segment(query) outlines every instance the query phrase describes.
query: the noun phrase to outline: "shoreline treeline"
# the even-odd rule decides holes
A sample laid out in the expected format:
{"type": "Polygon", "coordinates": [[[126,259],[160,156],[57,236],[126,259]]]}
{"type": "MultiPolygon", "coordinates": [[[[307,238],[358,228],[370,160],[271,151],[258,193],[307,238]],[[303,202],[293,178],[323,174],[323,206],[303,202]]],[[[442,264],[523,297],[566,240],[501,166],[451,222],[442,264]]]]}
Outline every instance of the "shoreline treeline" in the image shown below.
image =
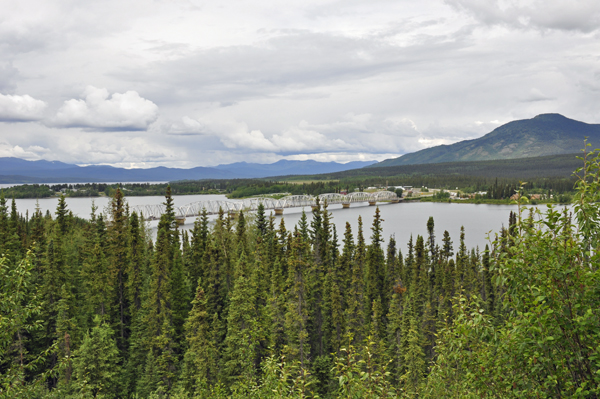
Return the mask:
{"type": "MultiPolygon", "coordinates": [[[[358,188],[361,192],[368,187],[402,186],[425,187],[445,190],[457,188],[466,193],[487,192],[488,199],[506,199],[513,195],[519,186],[519,179],[468,177],[470,176],[417,175],[419,176],[403,176],[334,180],[303,182],[250,179],[188,181],[165,183],[83,183],[46,185],[42,184],[26,184],[0,189],[6,198],[45,198],[61,195],[68,197],[97,197],[103,195],[112,197],[118,188],[124,196],[162,196],[169,185],[173,195],[224,194],[229,198],[240,198],[281,193],[288,193],[292,195],[315,195],[344,191],[351,192],[358,188]]],[[[573,193],[576,179],[572,178],[539,178],[529,179],[526,187],[527,193],[537,193],[549,195],[573,193]]]]}

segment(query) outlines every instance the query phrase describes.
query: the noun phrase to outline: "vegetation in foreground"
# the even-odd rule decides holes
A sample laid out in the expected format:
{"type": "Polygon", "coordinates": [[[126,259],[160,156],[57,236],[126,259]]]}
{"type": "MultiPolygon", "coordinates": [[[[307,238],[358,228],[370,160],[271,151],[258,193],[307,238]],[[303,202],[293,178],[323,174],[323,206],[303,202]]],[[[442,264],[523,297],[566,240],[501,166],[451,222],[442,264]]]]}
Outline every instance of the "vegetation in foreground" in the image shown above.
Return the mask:
{"type": "Polygon", "coordinates": [[[54,218],[36,212],[29,221],[19,215],[13,201],[10,212],[0,200],[0,315],[0,397],[214,397],[300,398],[491,397],[570,397],[597,398],[600,393],[600,313],[597,302],[600,292],[600,157],[587,158],[578,183],[573,215],[550,207],[545,215],[521,209],[510,216],[508,229],[503,229],[491,248],[466,250],[463,233],[456,247],[446,231],[438,243],[433,218],[427,222],[428,236],[412,238],[403,252],[390,237],[384,247],[378,210],[371,225],[371,244],[366,245],[361,226],[355,236],[348,225],[340,243],[325,205],[290,230],[259,211],[253,224],[241,213],[236,221],[221,214],[212,228],[203,214],[189,237],[176,229],[169,189],[165,202],[167,211],[160,221],[156,242],[152,243],[138,214],[129,214],[121,192],[116,191],[109,215],[92,214],[90,222],[72,217],[62,197],[54,218]]]}

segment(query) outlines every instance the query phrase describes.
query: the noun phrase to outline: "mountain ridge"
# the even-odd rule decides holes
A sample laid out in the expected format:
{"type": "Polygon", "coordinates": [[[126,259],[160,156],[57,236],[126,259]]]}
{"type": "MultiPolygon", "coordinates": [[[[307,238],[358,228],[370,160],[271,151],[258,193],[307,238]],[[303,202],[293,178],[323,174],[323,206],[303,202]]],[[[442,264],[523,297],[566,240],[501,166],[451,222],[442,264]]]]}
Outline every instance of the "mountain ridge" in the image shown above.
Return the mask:
{"type": "Polygon", "coordinates": [[[293,161],[283,160],[270,164],[256,164],[243,162],[213,167],[198,167],[186,169],[179,168],[157,167],[145,169],[130,169],[118,168],[106,165],[81,166],[63,163],[59,161],[29,161],[12,157],[0,158],[0,183],[40,183],[73,182],[113,182],[118,181],[127,182],[188,180],[217,179],[252,178],[274,177],[286,175],[329,173],[364,167],[375,163],[376,161],[361,161],[342,164],[333,162],[303,161],[293,161]]]}
{"type": "Polygon", "coordinates": [[[391,159],[387,159],[370,167],[380,167],[417,164],[512,159],[535,157],[551,155],[575,153],[582,149],[584,144],[584,138],[588,136],[590,144],[600,146],[600,124],[590,124],[568,118],[560,114],[551,113],[538,115],[533,118],[512,121],[498,127],[480,138],[462,141],[452,144],[432,147],[391,159]]]}

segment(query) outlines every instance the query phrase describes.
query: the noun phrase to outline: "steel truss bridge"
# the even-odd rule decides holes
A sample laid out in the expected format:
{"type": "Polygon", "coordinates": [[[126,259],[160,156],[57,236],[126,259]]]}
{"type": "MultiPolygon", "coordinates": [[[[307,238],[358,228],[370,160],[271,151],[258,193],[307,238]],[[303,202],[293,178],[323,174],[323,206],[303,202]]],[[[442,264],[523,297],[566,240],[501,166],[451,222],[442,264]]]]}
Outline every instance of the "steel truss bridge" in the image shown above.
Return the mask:
{"type": "MultiPolygon", "coordinates": [[[[276,215],[282,215],[285,208],[304,207],[316,207],[316,200],[319,199],[320,204],[342,204],[343,208],[348,208],[353,203],[368,203],[373,206],[378,202],[388,202],[397,203],[402,200],[393,192],[385,191],[371,192],[356,192],[344,195],[345,194],[332,193],[322,194],[317,197],[308,195],[292,195],[277,199],[269,197],[256,197],[239,200],[211,200],[194,202],[178,207],[174,207],[175,217],[182,222],[187,217],[195,217],[200,215],[205,208],[208,215],[218,214],[221,209],[226,213],[235,213],[240,211],[249,212],[256,211],[262,202],[265,210],[274,210],[276,215]]],[[[145,220],[158,220],[165,211],[165,204],[156,205],[140,205],[132,207],[131,210],[143,215],[145,220]]]]}

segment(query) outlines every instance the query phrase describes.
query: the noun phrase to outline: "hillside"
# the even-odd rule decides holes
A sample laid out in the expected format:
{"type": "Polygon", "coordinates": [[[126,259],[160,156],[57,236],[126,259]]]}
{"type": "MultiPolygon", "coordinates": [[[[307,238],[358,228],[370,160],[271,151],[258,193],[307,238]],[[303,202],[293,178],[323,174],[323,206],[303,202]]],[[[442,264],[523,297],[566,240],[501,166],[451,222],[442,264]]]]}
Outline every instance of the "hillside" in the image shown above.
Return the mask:
{"type": "Polygon", "coordinates": [[[576,153],[582,149],[584,137],[588,137],[588,141],[596,148],[600,145],[600,124],[589,124],[567,118],[559,114],[541,114],[531,119],[512,121],[495,129],[481,138],[463,141],[450,145],[442,145],[403,155],[398,158],[385,160],[371,167],[385,167],[403,165],[466,161],[477,161],[537,157],[558,154],[567,154],[576,153]]]}
{"type": "Polygon", "coordinates": [[[493,178],[523,179],[542,178],[566,178],[571,177],[574,170],[582,165],[582,161],[576,158],[582,153],[575,153],[520,159],[452,162],[425,164],[403,165],[380,167],[369,167],[333,173],[303,176],[282,176],[277,178],[284,180],[331,180],[354,179],[386,178],[397,177],[424,176],[435,176],[441,179],[452,177],[493,178]]]}

